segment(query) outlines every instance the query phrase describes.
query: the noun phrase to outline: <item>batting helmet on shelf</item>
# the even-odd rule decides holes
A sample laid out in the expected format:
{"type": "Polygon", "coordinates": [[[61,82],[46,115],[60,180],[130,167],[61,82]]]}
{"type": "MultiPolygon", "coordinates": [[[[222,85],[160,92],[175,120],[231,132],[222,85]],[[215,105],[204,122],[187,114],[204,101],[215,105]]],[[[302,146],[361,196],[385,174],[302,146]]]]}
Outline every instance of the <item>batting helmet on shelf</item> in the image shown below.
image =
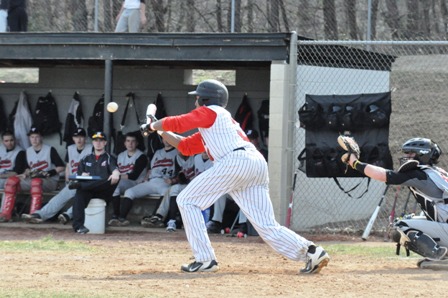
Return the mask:
{"type": "Polygon", "coordinates": [[[402,146],[402,152],[406,154],[411,153],[416,153],[414,159],[419,161],[421,165],[422,164],[430,164],[428,165],[436,164],[442,152],[439,146],[434,142],[430,139],[426,138],[413,138],[406,141],[402,146]]]}
{"type": "Polygon", "coordinates": [[[228,102],[228,91],[225,85],[217,80],[210,79],[200,82],[195,90],[188,93],[190,95],[194,95],[199,96],[198,101],[200,106],[205,105],[218,105],[225,108],[228,102]]]}

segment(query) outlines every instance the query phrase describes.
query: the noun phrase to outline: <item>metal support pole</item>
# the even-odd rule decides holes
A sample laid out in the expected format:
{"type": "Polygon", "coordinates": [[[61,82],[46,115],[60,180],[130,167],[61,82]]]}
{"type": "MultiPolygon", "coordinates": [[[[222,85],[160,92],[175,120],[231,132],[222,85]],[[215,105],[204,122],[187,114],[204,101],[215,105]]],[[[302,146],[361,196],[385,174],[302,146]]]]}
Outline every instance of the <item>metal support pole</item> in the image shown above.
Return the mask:
{"type": "Polygon", "coordinates": [[[113,71],[113,61],[110,59],[105,60],[105,71],[104,94],[104,117],[103,128],[104,132],[108,138],[108,142],[106,147],[106,151],[110,153],[111,151],[112,138],[111,123],[113,123],[113,114],[109,113],[106,108],[107,104],[112,101],[112,93],[113,71]]]}
{"type": "Polygon", "coordinates": [[[232,0],[231,3],[231,33],[234,33],[235,23],[235,0],[232,0]]]}
{"type": "Polygon", "coordinates": [[[97,32],[98,32],[98,19],[99,9],[99,5],[98,0],[95,0],[94,15],[94,31],[97,32]]]}
{"type": "MultiPolygon", "coordinates": [[[[368,12],[367,25],[367,29],[366,40],[369,41],[371,40],[371,31],[372,23],[371,19],[372,11],[372,5],[371,0],[368,0],[368,12]]],[[[370,45],[367,45],[366,48],[368,50],[370,50],[370,45]]]]}

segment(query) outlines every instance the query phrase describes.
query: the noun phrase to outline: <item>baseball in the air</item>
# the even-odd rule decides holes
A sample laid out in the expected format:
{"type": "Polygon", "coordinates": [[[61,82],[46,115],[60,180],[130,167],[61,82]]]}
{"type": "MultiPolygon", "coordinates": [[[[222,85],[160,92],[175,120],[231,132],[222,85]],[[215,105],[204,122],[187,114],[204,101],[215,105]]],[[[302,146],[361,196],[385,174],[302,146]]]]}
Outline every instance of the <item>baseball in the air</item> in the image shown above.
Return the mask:
{"type": "Polygon", "coordinates": [[[107,111],[111,113],[115,113],[118,109],[118,104],[115,102],[111,102],[107,104],[107,111]]]}

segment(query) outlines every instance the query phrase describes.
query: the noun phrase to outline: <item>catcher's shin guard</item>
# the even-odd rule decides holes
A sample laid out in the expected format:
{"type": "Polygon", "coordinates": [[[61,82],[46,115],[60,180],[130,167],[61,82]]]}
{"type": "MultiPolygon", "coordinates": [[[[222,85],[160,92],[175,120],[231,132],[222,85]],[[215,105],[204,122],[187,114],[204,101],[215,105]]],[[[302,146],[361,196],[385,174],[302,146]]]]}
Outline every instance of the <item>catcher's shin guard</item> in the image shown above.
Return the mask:
{"type": "Polygon", "coordinates": [[[11,219],[13,210],[15,205],[16,195],[20,188],[20,180],[18,177],[14,176],[8,178],[5,183],[4,191],[4,196],[3,209],[1,214],[1,218],[5,221],[9,221],[11,219]]]}
{"type": "Polygon", "coordinates": [[[43,180],[40,178],[33,178],[31,181],[31,192],[30,190],[31,195],[31,199],[30,214],[32,214],[39,210],[41,210],[40,209],[42,205],[42,188],[43,180]]]}
{"type": "Polygon", "coordinates": [[[407,232],[406,235],[410,241],[406,241],[405,244],[406,248],[428,259],[433,260],[440,260],[444,258],[447,253],[448,249],[444,247],[439,246],[433,238],[423,232],[419,231],[412,230],[407,232]]]}

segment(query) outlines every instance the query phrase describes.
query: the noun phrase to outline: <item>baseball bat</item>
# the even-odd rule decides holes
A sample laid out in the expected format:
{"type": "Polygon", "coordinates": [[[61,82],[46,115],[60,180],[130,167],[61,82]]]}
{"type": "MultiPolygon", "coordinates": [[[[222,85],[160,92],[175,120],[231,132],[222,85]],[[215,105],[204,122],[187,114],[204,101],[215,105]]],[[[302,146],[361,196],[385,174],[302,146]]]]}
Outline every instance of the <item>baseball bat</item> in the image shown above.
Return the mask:
{"type": "Polygon", "coordinates": [[[293,201],[293,197],[295,189],[297,173],[297,169],[294,174],[293,183],[292,189],[290,197],[290,201],[288,207],[287,213],[285,226],[288,228],[290,227],[291,220],[292,214],[293,201]]]}
{"type": "Polygon", "coordinates": [[[150,115],[155,116],[156,112],[157,112],[157,108],[155,104],[152,103],[148,105],[146,113],[147,117],[147,124],[150,124],[151,122],[150,116],[149,118],[148,116],[150,115]]]}
{"type": "Polygon", "coordinates": [[[156,105],[152,103],[147,106],[146,116],[146,124],[142,124],[140,128],[141,131],[144,137],[149,135],[148,128],[152,121],[152,117],[149,116],[155,116],[157,109],[156,105]]]}
{"type": "Polygon", "coordinates": [[[401,190],[401,186],[396,186],[395,195],[393,204],[390,215],[389,216],[389,223],[388,227],[384,236],[384,241],[387,241],[389,238],[390,240],[390,231],[393,225],[393,224],[395,217],[396,206],[399,194],[401,190]]]}
{"type": "Polygon", "coordinates": [[[389,185],[387,185],[383,194],[380,200],[371,217],[362,235],[362,239],[365,241],[368,237],[370,233],[372,228],[380,209],[384,199],[389,187],[389,185]]]}

